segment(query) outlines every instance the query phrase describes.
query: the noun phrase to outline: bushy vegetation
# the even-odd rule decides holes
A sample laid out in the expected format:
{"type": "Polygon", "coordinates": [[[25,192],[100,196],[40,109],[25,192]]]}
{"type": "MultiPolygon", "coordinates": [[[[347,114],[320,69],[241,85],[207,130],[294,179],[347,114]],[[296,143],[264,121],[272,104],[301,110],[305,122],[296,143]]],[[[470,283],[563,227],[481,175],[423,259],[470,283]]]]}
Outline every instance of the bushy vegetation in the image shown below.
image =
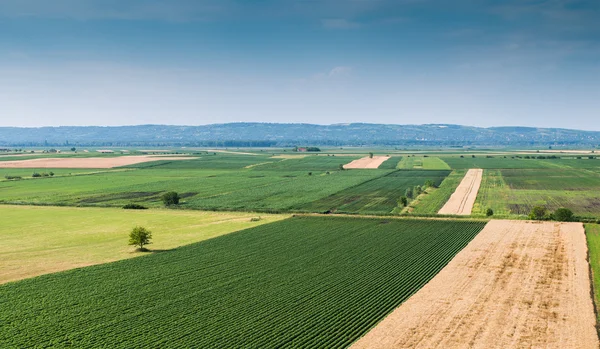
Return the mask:
{"type": "Polygon", "coordinates": [[[179,347],[214,348],[252,348],[313,347],[344,348],[361,336],[437,274],[483,227],[485,223],[473,222],[363,219],[328,217],[299,217],[219,237],[164,253],[39,277],[0,286],[0,317],[2,324],[0,347],[102,347],[119,348],[168,346],[176,341],[179,347]]]}
{"type": "Polygon", "coordinates": [[[133,210],[142,209],[148,209],[148,207],[138,204],[134,203],[130,203],[123,206],[123,209],[135,209],[133,210]]]}

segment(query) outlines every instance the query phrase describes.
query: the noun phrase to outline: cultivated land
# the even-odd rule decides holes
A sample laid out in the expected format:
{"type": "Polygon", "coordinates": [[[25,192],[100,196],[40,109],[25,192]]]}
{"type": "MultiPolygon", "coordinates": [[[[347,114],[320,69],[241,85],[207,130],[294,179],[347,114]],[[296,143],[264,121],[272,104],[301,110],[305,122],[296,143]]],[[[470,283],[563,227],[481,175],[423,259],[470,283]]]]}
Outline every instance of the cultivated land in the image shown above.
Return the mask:
{"type": "Polygon", "coordinates": [[[344,165],[344,169],[377,169],[384,162],[391,158],[388,156],[375,156],[371,157],[364,157],[353,161],[349,163],[344,165]]]}
{"type": "Polygon", "coordinates": [[[0,234],[0,283],[7,282],[48,273],[139,256],[132,247],[127,246],[127,234],[135,225],[141,225],[151,230],[154,234],[153,244],[148,247],[155,251],[166,251],[176,247],[211,238],[227,233],[276,221],[287,217],[282,215],[261,215],[261,221],[251,223],[250,219],[259,216],[249,213],[230,213],[162,210],[131,210],[96,208],[40,207],[16,206],[0,206],[0,215],[2,219],[0,234]]]}
{"type": "Polygon", "coordinates": [[[357,348],[527,348],[535,347],[552,348],[598,348],[598,339],[593,305],[590,296],[590,281],[588,265],[586,261],[587,249],[582,223],[569,223],[509,221],[491,221],[479,235],[444,268],[436,277],[352,347],[357,348]]]}
{"type": "Polygon", "coordinates": [[[189,157],[181,156],[157,156],[142,155],[138,156],[103,157],[75,158],[39,158],[23,160],[9,161],[0,161],[0,168],[86,168],[90,169],[111,168],[137,164],[146,162],[159,161],[189,160],[189,157]]]}
{"type": "Polygon", "coordinates": [[[366,219],[333,217],[297,217],[222,236],[167,252],[0,285],[0,347],[58,346],[127,348],[136,347],[262,348],[307,347],[344,348],[368,331],[386,315],[422,287],[440,270],[483,228],[483,222],[366,219]]]}
{"type": "Polygon", "coordinates": [[[439,210],[438,214],[461,215],[470,215],[480,187],[483,171],[482,169],[469,169],[459,185],[446,204],[439,210]]]}

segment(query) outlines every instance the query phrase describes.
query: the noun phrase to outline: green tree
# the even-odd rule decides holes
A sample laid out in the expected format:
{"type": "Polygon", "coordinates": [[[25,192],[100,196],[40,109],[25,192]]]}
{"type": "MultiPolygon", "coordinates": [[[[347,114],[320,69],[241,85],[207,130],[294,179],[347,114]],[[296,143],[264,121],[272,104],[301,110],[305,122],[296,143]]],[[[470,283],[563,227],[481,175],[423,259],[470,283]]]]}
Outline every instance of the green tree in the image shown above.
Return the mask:
{"type": "Polygon", "coordinates": [[[546,218],[547,211],[545,207],[541,206],[536,206],[534,207],[533,207],[528,217],[533,220],[542,220],[546,218]]]}
{"type": "Polygon", "coordinates": [[[408,198],[406,196],[402,196],[399,201],[402,206],[405,207],[408,205],[408,198]]]}
{"type": "Polygon", "coordinates": [[[345,171],[344,165],[342,164],[339,165],[339,170],[343,171],[344,169],[345,171]]]}
{"type": "Polygon", "coordinates": [[[160,197],[165,205],[166,206],[170,206],[179,204],[180,198],[177,192],[167,192],[160,197]]]}
{"type": "Polygon", "coordinates": [[[369,158],[373,158],[373,155],[375,155],[371,152],[369,152],[369,158]]]}
{"type": "Polygon", "coordinates": [[[431,180],[427,180],[424,185],[426,189],[427,188],[434,188],[435,186],[434,182],[431,180]]]}
{"type": "Polygon", "coordinates": [[[490,208],[489,207],[486,211],[486,216],[488,216],[488,217],[493,215],[494,213],[494,211],[490,208]]]}
{"type": "Polygon", "coordinates": [[[413,189],[411,188],[407,188],[405,192],[405,196],[408,198],[412,199],[413,197],[413,189]]]}
{"type": "Polygon", "coordinates": [[[140,226],[135,226],[132,230],[129,235],[129,245],[139,246],[139,250],[144,250],[144,245],[151,244],[152,233],[145,228],[140,226]]]}
{"type": "Polygon", "coordinates": [[[422,194],[423,190],[423,188],[421,186],[417,185],[416,187],[415,185],[414,191],[414,195],[418,196],[418,195],[422,194]]]}
{"type": "Polygon", "coordinates": [[[564,222],[568,222],[573,220],[574,216],[573,212],[569,209],[565,208],[559,208],[554,212],[553,216],[554,220],[564,222]]]}

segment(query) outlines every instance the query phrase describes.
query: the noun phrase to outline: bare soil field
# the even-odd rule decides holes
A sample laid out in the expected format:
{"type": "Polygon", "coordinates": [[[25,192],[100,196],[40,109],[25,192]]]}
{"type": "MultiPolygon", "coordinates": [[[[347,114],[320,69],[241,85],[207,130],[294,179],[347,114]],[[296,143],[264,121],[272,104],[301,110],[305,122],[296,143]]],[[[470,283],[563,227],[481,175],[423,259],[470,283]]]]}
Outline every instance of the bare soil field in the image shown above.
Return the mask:
{"type": "Polygon", "coordinates": [[[91,168],[96,169],[117,167],[131,165],[145,162],[167,160],[188,160],[195,159],[194,157],[178,156],[152,156],[144,155],[142,156],[101,157],[81,158],[42,158],[25,160],[5,161],[0,162],[0,168],[91,168]]]}
{"type": "Polygon", "coordinates": [[[461,182],[444,206],[439,210],[438,214],[461,215],[470,215],[477,196],[478,191],[481,183],[483,171],[482,169],[470,169],[465,175],[461,182]]]}
{"type": "Polygon", "coordinates": [[[599,348],[594,310],[592,302],[586,240],[583,225],[579,223],[508,221],[489,221],[491,222],[444,269],[419,291],[393,312],[365,336],[355,343],[351,348],[576,348],[599,348]]]}
{"type": "Polygon", "coordinates": [[[377,169],[382,163],[390,158],[389,156],[373,156],[372,158],[366,157],[359,159],[355,160],[343,166],[346,169],[377,169]]]}

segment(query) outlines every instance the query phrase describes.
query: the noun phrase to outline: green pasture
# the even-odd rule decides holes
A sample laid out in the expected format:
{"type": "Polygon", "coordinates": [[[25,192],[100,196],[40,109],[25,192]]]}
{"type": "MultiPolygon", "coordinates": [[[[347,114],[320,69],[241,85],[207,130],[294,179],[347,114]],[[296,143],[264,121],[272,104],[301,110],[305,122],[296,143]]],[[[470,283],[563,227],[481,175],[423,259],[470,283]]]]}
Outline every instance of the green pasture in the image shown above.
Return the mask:
{"type": "Polygon", "coordinates": [[[412,156],[408,157],[403,157],[401,161],[397,164],[399,169],[417,169],[440,170],[448,170],[451,168],[443,160],[438,157],[422,156],[412,156]]]}
{"type": "Polygon", "coordinates": [[[390,173],[384,176],[373,179],[358,185],[338,192],[332,195],[323,198],[315,202],[312,202],[300,207],[308,211],[314,211],[338,213],[352,213],[375,214],[391,213],[397,207],[400,197],[404,196],[407,188],[412,188],[418,185],[423,186],[427,180],[431,180],[435,185],[439,185],[449,173],[449,171],[417,171],[419,170],[408,171],[399,170],[390,173]]]}
{"type": "Polygon", "coordinates": [[[345,348],[362,336],[435,276],[484,226],[485,222],[347,218],[335,217],[296,217],[226,235],[161,253],[48,275],[0,285],[0,348],[48,347],[107,348],[157,347],[206,348],[267,348],[300,347],[345,348]]]}
{"type": "Polygon", "coordinates": [[[148,247],[155,251],[162,251],[239,230],[283,219],[283,215],[260,215],[261,221],[251,222],[250,219],[259,215],[248,213],[233,213],[168,210],[128,210],[109,208],[39,207],[2,205],[0,209],[2,220],[0,231],[0,283],[67,269],[118,260],[143,255],[139,253],[133,253],[134,248],[127,245],[129,231],[136,225],[144,226],[153,232],[153,244],[148,247]]]}
{"type": "Polygon", "coordinates": [[[426,194],[422,195],[416,203],[408,205],[411,207],[410,213],[419,214],[436,214],[444,205],[457,188],[466,173],[466,170],[454,170],[439,184],[438,188],[429,188],[426,194]]]}

